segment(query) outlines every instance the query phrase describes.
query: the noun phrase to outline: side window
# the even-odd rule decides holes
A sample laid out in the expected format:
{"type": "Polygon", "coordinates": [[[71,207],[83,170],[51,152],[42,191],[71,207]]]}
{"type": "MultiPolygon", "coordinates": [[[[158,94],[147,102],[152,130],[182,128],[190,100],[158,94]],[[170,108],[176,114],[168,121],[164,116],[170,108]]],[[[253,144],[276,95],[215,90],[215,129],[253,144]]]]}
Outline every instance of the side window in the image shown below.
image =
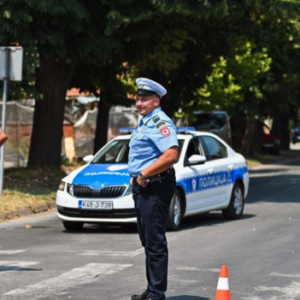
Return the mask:
{"type": "Polygon", "coordinates": [[[206,149],[211,160],[219,159],[228,157],[227,148],[220,142],[214,138],[209,136],[202,136],[202,142],[205,144],[206,148],[206,149]]]}
{"type": "Polygon", "coordinates": [[[203,153],[200,142],[198,138],[193,138],[189,143],[187,150],[185,159],[187,160],[188,159],[193,155],[203,155],[203,153]]]}

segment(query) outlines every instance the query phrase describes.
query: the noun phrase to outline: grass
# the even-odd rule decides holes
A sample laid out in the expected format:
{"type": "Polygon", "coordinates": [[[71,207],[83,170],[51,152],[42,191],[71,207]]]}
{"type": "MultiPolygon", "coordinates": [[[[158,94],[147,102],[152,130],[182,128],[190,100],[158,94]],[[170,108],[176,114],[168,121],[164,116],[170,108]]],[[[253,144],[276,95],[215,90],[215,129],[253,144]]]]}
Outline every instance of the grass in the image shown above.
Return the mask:
{"type": "Polygon", "coordinates": [[[255,154],[255,156],[251,157],[246,157],[247,163],[250,168],[255,166],[267,164],[272,163],[281,162],[292,159],[300,159],[300,151],[298,150],[281,150],[279,155],[274,155],[265,153],[255,154]]]}
{"type": "Polygon", "coordinates": [[[66,176],[68,170],[64,167],[59,168],[16,168],[6,169],[4,172],[4,179],[3,192],[0,196],[0,213],[4,213],[42,204],[46,204],[55,201],[56,191],[61,179],[66,176]]]}
{"type": "MultiPolygon", "coordinates": [[[[6,169],[4,172],[4,178],[3,193],[0,197],[0,213],[5,213],[18,210],[32,206],[51,203],[55,201],[57,188],[62,178],[66,176],[69,172],[79,167],[81,165],[64,166],[55,168],[18,168],[6,169]]],[[[281,151],[280,155],[276,155],[260,154],[247,158],[247,163],[249,168],[264,164],[282,161],[290,159],[300,158],[300,150],[291,150],[289,151],[281,151]]]]}

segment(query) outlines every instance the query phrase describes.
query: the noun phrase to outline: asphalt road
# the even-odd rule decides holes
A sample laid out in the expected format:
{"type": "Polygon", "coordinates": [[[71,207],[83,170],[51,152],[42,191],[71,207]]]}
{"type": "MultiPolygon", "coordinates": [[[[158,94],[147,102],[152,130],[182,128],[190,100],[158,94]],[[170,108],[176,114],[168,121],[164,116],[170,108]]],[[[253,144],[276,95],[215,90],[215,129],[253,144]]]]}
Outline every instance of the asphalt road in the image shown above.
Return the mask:
{"type": "MultiPolygon", "coordinates": [[[[300,300],[300,221],[299,217],[300,205],[300,161],[294,161],[289,164],[269,165],[251,171],[250,188],[243,218],[237,221],[225,221],[220,211],[184,220],[182,231],[167,233],[170,253],[168,300],[202,300],[215,299],[215,295],[221,266],[226,265],[228,269],[231,300],[300,300]]],[[[85,300],[95,299],[104,300],[129,300],[132,294],[142,292],[145,286],[144,256],[135,227],[103,226],[86,226],[81,234],[65,232],[54,211],[32,216],[6,222],[0,224],[0,299],[9,300],[62,299],[85,300]]]]}

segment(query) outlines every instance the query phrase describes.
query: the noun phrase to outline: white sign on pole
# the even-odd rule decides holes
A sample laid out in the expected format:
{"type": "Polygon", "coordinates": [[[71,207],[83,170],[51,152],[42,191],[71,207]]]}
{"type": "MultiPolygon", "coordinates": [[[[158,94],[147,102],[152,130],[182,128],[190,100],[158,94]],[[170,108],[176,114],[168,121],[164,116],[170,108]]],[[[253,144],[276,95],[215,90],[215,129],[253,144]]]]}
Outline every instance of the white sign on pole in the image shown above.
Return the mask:
{"type": "Polygon", "coordinates": [[[21,47],[0,47],[0,80],[8,79],[11,81],[21,81],[22,79],[23,54],[23,48],[21,47]],[[4,67],[6,65],[6,61],[5,63],[7,57],[6,53],[9,48],[10,51],[9,60],[9,67],[8,74],[6,74],[6,71],[4,67]]]}
{"type": "MultiPolygon", "coordinates": [[[[5,132],[6,125],[6,112],[7,92],[8,80],[17,81],[21,81],[22,79],[23,50],[23,47],[0,47],[0,80],[3,80],[3,96],[2,119],[2,127],[5,132]]],[[[5,148],[5,143],[0,150],[1,154],[0,175],[0,195],[2,195],[3,191],[4,166],[5,148]]]]}

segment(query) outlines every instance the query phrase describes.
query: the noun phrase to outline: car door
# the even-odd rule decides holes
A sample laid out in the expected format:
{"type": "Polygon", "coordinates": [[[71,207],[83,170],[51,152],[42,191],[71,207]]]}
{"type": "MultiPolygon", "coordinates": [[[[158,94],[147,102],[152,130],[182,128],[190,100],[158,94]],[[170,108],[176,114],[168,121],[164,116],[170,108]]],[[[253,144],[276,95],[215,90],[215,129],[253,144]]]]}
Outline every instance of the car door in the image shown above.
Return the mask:
{"type": "Polygon", "coordinates": [[[228,156],[228,151],[226,146],[222,142],[215,138],[211,136],[204,136],[206,135],[200,137],[201,144],[206,156],[207,160],[205,164],[206,172],[205,171],[206,177],[200,182],[201,188],[208,188],[211,192],[210,197],[208,205],[218,207],[223,205],[227,203],[231,193],[232,187],[232,179],[231,173],[234,168],[234,164],[230,160],[228,156]]]}
{"type": "Polygon", "coordinates": [[[212,189],[206,188],[202,183],[204,179],[208,177],[208,168],[205,163],[203,164],[191,165],[187,165],[188,159],[193,155],[205,155],[198,136],[191,139],[186,149],[185,158],[184,168],[180,173],[183,186],[185,186],[186,200],[186,211],[189,213],[197,212],[198,211],[203,210],[203,208],[207,207],[208,203],[212,202],[212,198],[214,197],[212,189]]]}

